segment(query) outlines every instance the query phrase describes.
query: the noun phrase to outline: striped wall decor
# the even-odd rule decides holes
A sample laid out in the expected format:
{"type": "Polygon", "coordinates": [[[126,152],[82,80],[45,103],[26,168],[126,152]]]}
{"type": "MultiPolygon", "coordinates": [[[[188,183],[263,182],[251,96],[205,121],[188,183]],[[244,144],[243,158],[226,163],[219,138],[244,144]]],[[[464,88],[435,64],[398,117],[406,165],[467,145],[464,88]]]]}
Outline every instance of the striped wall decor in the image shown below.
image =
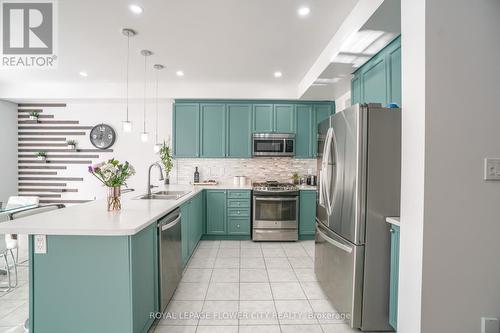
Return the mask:
{"type": "Polygon", "coordinates": [[[103,150],[95,149],[79,149],[73,150],[67,149],[66,140],[72,137],[88,137],[91,128],[88,124],[82,125],[79,120],[69,119],[59,119],[51,112],[52,108],[64,109],[67,104],[57,103],[20,103],[18,107],[18,189],[20,196],[39,196],[41,204],[57,203],[68,204],[76,204],[91,201],[91,199],[73,199],[64,194],[77,193],[84,179],[83,177],[68,176],[65,172],[71,165],[86,169],[85,165],[89,165],[100,157],[100,153],[114,151],[110,149],[103,150]],[[47,152],[47,159],[43,161],[37,160],[35,154],[40,151],[47,152]],[[29,121],[29,113],[35,111],[40,113],[38,121],[29,121]]]}

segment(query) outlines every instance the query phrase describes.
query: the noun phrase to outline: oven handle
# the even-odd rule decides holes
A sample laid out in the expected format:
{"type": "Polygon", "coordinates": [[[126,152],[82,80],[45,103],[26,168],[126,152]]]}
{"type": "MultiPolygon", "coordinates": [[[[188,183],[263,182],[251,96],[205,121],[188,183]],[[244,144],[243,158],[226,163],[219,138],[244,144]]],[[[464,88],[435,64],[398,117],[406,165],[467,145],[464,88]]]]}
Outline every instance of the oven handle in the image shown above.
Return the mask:
{"type": "Polygon", "coordinates": [[[296,197],[289,197],[291,198],[283,197],[255,197],[254,199],[257,201],[296,201],[299,199],[296,197]]]}

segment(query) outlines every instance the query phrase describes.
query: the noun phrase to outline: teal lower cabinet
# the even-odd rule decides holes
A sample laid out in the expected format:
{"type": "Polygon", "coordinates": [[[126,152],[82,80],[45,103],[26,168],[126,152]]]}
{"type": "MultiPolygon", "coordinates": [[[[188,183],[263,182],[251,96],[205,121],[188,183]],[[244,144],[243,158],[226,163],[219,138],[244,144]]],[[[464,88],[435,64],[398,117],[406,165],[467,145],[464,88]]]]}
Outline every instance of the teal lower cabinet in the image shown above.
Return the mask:
{"type": "Polygon", "coordinates": [[[391,225],[391,242],[390,275],[390,288],[389,311],[389,323],[397,332],[398,299],[399,260],[400,238],[400,227],[395,225],[391,225]]]}
{"type": "Polygon", "coordinates": [[[206,234],[211,235],[224,235],[227,233],[226,222],[226,190],[206,190],[206,234]]]}
{"type": "Polygon", "coordinates": [[[227,225],[228,235],[233,235],[250,236],[251,204],[251,190],[228,190],[227,201],[227,225]]]}
{"type": "Polygon", "coordinates": [[[301,190],[299,200],[299,239],[303,240],[310,239],[314,239],[315,235],[315,227],[316,205],[316,201],[317,195],[316,191],[312,190],[301,190]]]}
{"type": "Polygon", "coordinates": [[[182,217],[181,228],[181,235],[182,263],[185,265],[194,251],[203,233],[204,217],[203,193],[201,192],[197,194],[197,195],[181,205],[181,213],[182,217]]]}
{"type": "Polygon", "coordinates": [[[189,258],[189,235],[190,231],[189,230],[191,210],[191,205],[189,201],[181,205],[181,246],[182,262],[183,266],[186,264],[189,258]]]}
{"type": "Polygon", "coordinates": [[[250,239],[251,211],[251,190],[206,190],[206,233],[204,236],[205,239],[250,239]]]}
{"type": "Polygon", "coordinates": [[[34,237],[29,235],[29,275],[29,284],[30,299],[29,304],[30,332],[73,333],[101,332],[120,333],[148,332],[153,320],[149,313],[158,311],[157,229],[155,222],[134,236],[79,236],[47,235],[47,254],[34,254],[34,237]]]}

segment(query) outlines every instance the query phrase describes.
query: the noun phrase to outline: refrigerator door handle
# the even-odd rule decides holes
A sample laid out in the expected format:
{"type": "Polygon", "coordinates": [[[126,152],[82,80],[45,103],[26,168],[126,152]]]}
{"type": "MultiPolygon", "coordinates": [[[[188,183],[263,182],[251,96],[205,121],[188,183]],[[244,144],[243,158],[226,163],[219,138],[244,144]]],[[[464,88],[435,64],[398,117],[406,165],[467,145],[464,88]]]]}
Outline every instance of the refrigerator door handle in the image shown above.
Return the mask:
{"type": "Polygon", "coordinates": [[[323,158],[323,176],[324,174],[323,181],[323,192],[326,199],[326,210],[329,217],[332,213],[332,204],[330,200],[329,188],[331,180],[328,177],[328,167],[330,154],[331,150],[331,146],[333,141],[333,128],[329,128],[326,138],[325,143],[323,158]]]}
{"type": "Polygon", "coordinates": [[[325,136],[325,143],[324,143],[322,159],[321,166],[319,184],[319,204],[324,207],[327,211],[327,215],[330,215],[328,209],[326,204],[325,206],[325,177],[327,177],[327,172],[328,160],[325,161],[326,154],[327,148],[328,139],[332,129],[330,128],[329,128],[325,136]]]}
{"type": "Polygon", "coordinates": [[[337,241],[333,239],[324,233],[317,227],[317,231],[321,236],[324,239],[329,243],[342,250],[348,253],[352,253],[353,249],[352,247],[348,246],[337,241]]]}

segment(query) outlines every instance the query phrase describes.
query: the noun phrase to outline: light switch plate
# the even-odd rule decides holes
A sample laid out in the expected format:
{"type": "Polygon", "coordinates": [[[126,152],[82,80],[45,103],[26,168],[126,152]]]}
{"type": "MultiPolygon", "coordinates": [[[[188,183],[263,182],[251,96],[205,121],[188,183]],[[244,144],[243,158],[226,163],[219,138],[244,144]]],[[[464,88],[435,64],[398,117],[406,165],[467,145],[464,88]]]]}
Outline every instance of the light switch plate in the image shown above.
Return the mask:
{"type": "Polygon", "coordinates": [[[484,163],[484,180],[496,180],[496,181],[500,180],[500,158],[485,158],[484,163]]]}
{"type": "Polygon", "coordinates": [[[498,333],[499,331],[499,323],[497,318],[492,318],[482,317],[481,320],[481,333],[498,333]]]}
{"type": "Polygon", "coordinates": [[[34,235],[34,253],[37,254],[43,254],[47,253],[47,246],[46,235],[34,235]]]}

